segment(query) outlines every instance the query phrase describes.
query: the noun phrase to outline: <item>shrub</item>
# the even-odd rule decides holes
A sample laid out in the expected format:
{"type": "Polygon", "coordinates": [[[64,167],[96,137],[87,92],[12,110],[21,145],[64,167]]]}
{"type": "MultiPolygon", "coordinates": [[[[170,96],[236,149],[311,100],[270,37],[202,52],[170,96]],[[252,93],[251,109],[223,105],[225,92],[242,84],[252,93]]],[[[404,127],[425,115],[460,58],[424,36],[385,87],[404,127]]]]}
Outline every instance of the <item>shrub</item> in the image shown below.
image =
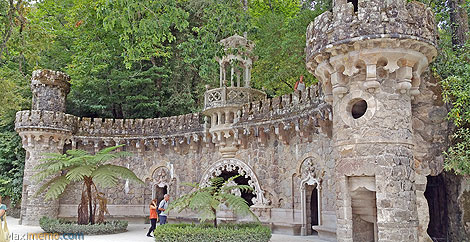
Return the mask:
{"type": "Polygon", "coordinates": [[[222,242],[266,242],[270,241],[271,235],[271,229],[258,223],[246,223],[244,224],[221,224],[216,228],[208,224],[200,224],[196,225],[192,224],[168,224],[157,226],[154,232],[156,241],[160,242],[211,242],[215,241],[222,242]]]}
{"type": "Polygon", "coordinates": [[[39,223],[41,228],[47,233],[81,233],[90,235],[101,234],[109,234],[125,232],[127,230],[128,222],[126,221],[117,221],[119,220],[105,222],[100,224],[94,224],[80,225],[74,222],[71,222],[60,219],[56,219],[50,218],[44,216],[40,219],[39,223]]]}

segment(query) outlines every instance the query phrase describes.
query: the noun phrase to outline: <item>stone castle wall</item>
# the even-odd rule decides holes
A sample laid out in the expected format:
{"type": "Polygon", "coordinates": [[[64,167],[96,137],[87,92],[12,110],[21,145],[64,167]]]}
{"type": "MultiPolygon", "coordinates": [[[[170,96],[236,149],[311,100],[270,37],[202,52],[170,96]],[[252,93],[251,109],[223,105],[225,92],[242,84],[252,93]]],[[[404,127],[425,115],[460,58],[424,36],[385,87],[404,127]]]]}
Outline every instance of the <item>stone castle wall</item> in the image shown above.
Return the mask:
{"type": "MultiPolygon", "coordinates": [[[[359,0],[357,7],[351,1],[334,0],[332,10],[319,16],[307,27],[306,68],[319,79],[319,84],[277,98],[258,100],[264,98],[264,93],[249,88],[251,62],[246,64],[245,87],[226,87],[225,64],[221,66],[221,88],[206,91],[204,110],[200,113],[153,119],[111,119],[76,117],[65,113],[65,96],[68,92],[67,79],[61,73],[46,71],[33,73],[33,110],[17,112],[16,127],[22,138],[27,154],[24,183],[22,220],[26,224],[34,224],[37,217],[43,213],[68,218],[75,217],[82,184],[73,184],[59,200],[50,204],[28,198],[39,187],[31,181],[32,167],[38,163],[43,150],[59,152],[69,149],[84,149],[93,153],[105,147],[124,144],[121,150],[132,152],[134,156],[113,161],[134,171],[146,184],[140,185],[123,181],[116,187],[101,190],[107,195],[111,217],[142,220],[148,215],[148,203],[161,187],[166,186],[173,199],[190,190],[181,185],[186,182],[199,182],[206,184],[209,179],[224,172],[236,171],[245,177],[253,188],[252,208],[262,222],[270,225],[275,232],[308,235],[314,230],[323,238],[342,241],[429,241],[426,231],[429,220],[427,201],[424,195],[427,184],[426,176],[441,174],[443,167],[442,152],[448,143],[447,109],[442,100],[438,83],[426,70],[436,54],[437,33],[433,13],[421,3],[398,0],[359,0]],[[320,202],[318,206],[319,224],[313,224],[311,204],[316,190],[320,202]],[[33,203],[38,203],[42,210],[27,210],[33,203]],[[243,99],[252,101],[239,106],[240,92],[243,99]],[[51,103],[51,97],[59,100],[59,104],[51,103]],[[236,96],[228,97],[231,90],[236,96]],[[258,93],[252,98],[249,93],[258,93]]],[[[247,220],[224,210],[217,216],[222,220],[247,220]]],[[[197,216],[190,212],[172,213],[170,219],[193,219],[197,216]]],[[[243,37],[233,36],[226,39],[238,43],[243,37]]]]}

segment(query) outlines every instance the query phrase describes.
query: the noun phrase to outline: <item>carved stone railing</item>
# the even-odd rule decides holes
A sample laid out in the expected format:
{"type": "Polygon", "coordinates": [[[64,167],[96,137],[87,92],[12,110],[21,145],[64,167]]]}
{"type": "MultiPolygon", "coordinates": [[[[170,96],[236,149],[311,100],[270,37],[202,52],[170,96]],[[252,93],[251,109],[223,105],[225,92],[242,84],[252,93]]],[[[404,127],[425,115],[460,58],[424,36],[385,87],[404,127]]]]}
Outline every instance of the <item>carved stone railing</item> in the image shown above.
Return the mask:
{"type": "Polygon", "coordinates": [[[238,106],[255,101],[260,101],[266,99],[266,94],[259,90],[251,88],[243,87],[223,87],[209,90],[205,92],[205,97],[204,110],[212,108],[224,107],[231,106],[238,106]]]}

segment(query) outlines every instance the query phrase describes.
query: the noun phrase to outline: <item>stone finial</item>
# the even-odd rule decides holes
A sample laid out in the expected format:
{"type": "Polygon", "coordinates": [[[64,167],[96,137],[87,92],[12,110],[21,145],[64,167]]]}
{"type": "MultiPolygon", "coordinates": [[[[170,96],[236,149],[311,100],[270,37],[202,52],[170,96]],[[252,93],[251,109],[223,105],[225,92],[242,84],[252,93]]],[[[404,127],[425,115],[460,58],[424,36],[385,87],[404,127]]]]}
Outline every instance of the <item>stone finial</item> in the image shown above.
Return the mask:
{"type": "Polygon", "coordinates": [[[66,97],[70,90],[70,77],[67,75],[61,72],[49,70],[37,70],[32,73],[31,85],[31,89],[33,94],[32,106],[32,110],[43,110],[61,112],[65,112],[66,109],[65,102],[66,97]]]}

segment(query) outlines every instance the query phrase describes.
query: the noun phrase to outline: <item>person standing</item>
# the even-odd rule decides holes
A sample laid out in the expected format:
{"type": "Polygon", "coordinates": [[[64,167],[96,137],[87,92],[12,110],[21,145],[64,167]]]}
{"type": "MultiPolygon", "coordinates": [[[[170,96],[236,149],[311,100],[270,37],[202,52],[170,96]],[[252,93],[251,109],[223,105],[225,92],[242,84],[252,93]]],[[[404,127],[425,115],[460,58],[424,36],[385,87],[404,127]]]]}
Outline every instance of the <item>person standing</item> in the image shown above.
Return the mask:
{"type": "Polygon", "coordinates": [[[0,195],[0,242],[9,242],[10,240],[10,236],[6,220],[6,212],[7,208],[6,205],[2,204],[2,198],[0,195]]]}
{"type": "Polygon", "coordinates": [[[303,81],[304,76],[302,74],[300,77],[300,80],[296,82],[294,89],[294,90],[298,90],[302,92],[304,92],[306,90],[306,86],[304,82],[303,81]]]}
{"type": "Polygon", "coordinates": [[[159,215],[160,221],[160,225],[166,224],[167,222],[167,215],[166,210],[168,209],[169,199],[170,198],[169,194],[165,194],[164,197],[164,198],[160,203],[158,209],[160,211],[159,215]]]}
{"type": "Polygon", "coordinates": [[[147,234],[148,237],[152,237],[150,234],[152,231],[153,233],[156,227],[156,223],[158,218],[157,209],[158,200],[157,199],[153,199],[149,207],[150,211],[150,216],[149,218],[151,222],[151,226],[147,234]]]}

